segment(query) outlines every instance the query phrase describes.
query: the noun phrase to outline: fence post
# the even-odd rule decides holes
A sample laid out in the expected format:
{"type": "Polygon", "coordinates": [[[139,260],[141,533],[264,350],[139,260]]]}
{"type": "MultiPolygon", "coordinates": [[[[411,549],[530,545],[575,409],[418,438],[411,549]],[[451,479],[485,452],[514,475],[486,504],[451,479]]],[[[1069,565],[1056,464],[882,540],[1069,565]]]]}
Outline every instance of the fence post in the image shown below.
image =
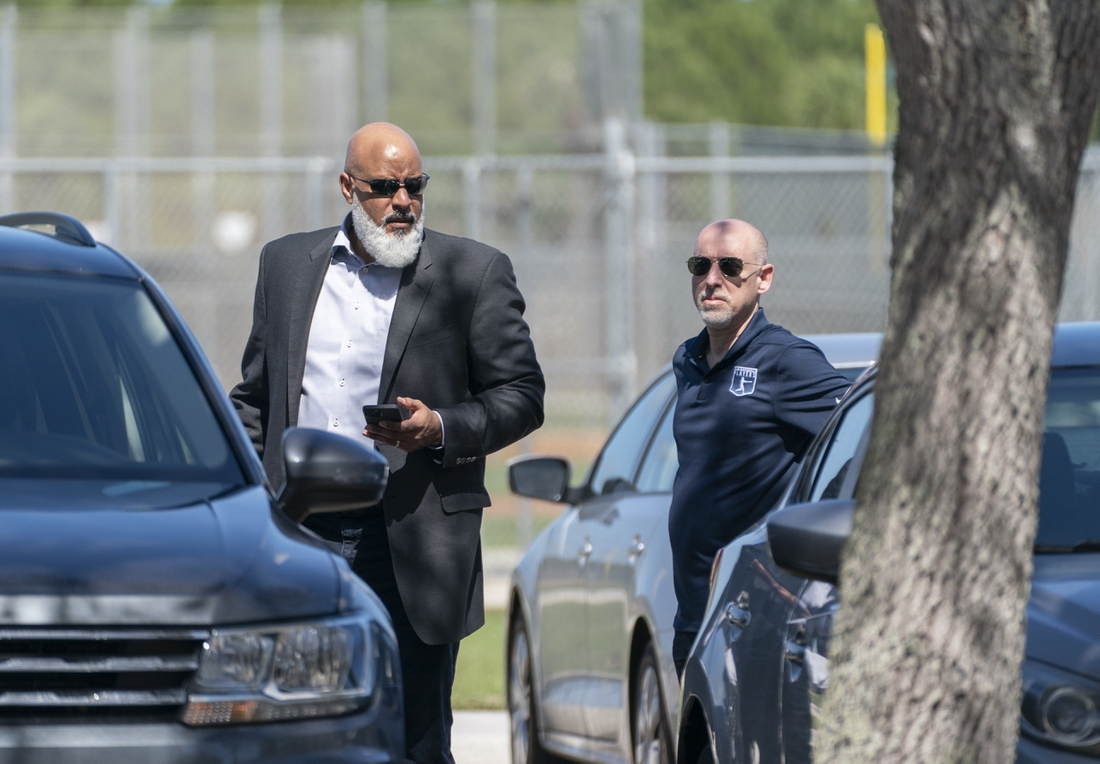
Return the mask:
{"type": "Polygon", "coordinates": [[[367,122],[385,121],[387,116],[388,77],[387,56],[387,8],[386,3],[372,0],[363,4],[361,13],[362,41],[362,64],[364,95],[364,115],[367,122]]]}
{"type": "MultiPolygon", "coordinates": [[[[216,175],[210,170],[194,170],[191,177],[192,203],[192,282],[190,291],[193,302],[197,307],[191,322],[195,334],[205,347],[214,348],[218,340],[219,308],[224,302],[222,281],[218,277],[218,265],[212,251],[212,230],[216,207],[216,175]]],[[[191,72],[191,152],[193,157],[212,157],[216,154],[215,137],[215,46],[213,33],[207,29],[192,32],[190,40],[191,72]]]]}
{"type": "Polygon", "coordinates": [[[473,70],[474,153],[483,158],[480,183],[481,210],[489,212],[479,216],[479,234],[490,239],[495,239],[496,205],[496,167],[489,161],[496,153],[497,86],[496,27],[496,4],[494,0],[475,0],[471,7],[472,20],[473,70]]]}
{"type": "Polygon", "coordinates": [[[608,119],[604,126],[606,170],[608,197],[605,219],[606,295],[605,303],[607,312],[606,343],[609,401],[609,417],[612,423],[623,413],[633,397],[637,362],[634,350],[634,270],[633,219],[635,160],[626,143],[625,125],[620,119],[608,119]]]}
{"type": "MultiPolygon", "coordinates": [[[[140,6],[131,6],[127,11],[125,29],[116,31],[114,41],[115,107],[115,144],[117,156],[133,158],[148,155],[149,79],[148,10],[140,6]]],[[[143,234],[147,221],[145,200],[146,194],[142,193],[139,172],[131,168],[117,180],[118,204],[115,211],[117,226],[111,229],[112,243],[132,251],[135,256],[140,257],[136,250],[144,244],[147,238],[143,234]]]]}
{"type": "MultiPolygon", "coordinates": [[[[259,48],[260,154],[264,157],[279,157],[283,148],[283,50],[281,5],[268,3],[259,6],[259,48]]],[[[261,206],[261,231],[263,240],[271,240],[283,234],[285,177],[278,169],[269,169],[264,175],[264,202],[261,206]]]]}
{"type": "MultiPolygon", "coordinates": [[[[713,172],[711,176],[711,222],[729,218],[731,213],[730,196],[730,178],[729,173],[721,172],[713,172]]],[[[720,120],[710,123],[709,130],[710,156],[717,158],[728,158],[730,151],[730,131],[728,123],[720,120]]]]}
{"type": "Polygon", "coordinates": [[[464,237],[480,241],[480,219],[481,215],[480,188],[480,181],[482,173],[482,168],[480,159],[476,157],[469,157],[463,165],[464,237]]]}
{"type": "MultiPolygon", "coordinates": [[[[9,2],[0,9],[0,159],[14,159],[16,155],[17,139],[16,96],[16,69],[17,5],[9,2]]],[[[16,211],[15,177],[13,172],[6,170],[0,173],[0,215],[16,211]]]]}
{"type": "MultiPolygon", "coordinates": [[[[534,236],[533,213],[534,202],[533,169],[530,164],[523,163],[517,167],[515,183],[516,187],[517,217],[516,223],[519,246],[518,257],[525,262],[531,262],[534,257],[534,236]]],[[[533,539],[533,505],[532,500],[520,497],[518,501],[517,540],[520,547],[526,549],[533,539]]],[[[517,445],[519,455],[525,455],[531,453],[531,437],[524,437],[517,445]]]]}

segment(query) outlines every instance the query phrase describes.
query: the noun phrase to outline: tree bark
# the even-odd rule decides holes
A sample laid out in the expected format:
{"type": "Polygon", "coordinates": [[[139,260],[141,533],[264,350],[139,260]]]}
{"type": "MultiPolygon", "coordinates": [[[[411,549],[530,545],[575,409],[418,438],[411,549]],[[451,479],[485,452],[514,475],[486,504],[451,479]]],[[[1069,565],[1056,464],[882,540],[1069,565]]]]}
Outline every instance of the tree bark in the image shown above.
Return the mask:
{"type": "Polygon", "coordinates": [[[844,606],[838,617],[831,680],[816,757],[818,762],[1012,762],[1019,722],[1020,676],[1035,535],[1040,451],[1049,362],[1079,166],[1096,106],[1100,72],[1100,1],[1087,0],[879,0],[879,8],[896,64],[900,114],[896,156],[891,298],[869,450],[857,492],[858,508],[839,579],[844,606]]]}

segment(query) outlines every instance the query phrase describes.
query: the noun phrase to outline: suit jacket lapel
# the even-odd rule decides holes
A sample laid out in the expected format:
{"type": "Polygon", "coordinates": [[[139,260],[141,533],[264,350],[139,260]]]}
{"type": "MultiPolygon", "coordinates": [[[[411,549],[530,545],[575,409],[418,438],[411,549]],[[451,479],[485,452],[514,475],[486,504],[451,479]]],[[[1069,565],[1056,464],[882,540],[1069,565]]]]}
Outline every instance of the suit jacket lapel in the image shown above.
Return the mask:
{"type": "Polygon", "coordinates": [[[426,232],[417,261],[404,269],[391,320],[379,386],[379,402],[390,402],[390,395],[395,373],[432,284],[430,247],[431,235],[426,232]]]}
{"type": "Polygon", "coordinates": [[[308,340],[313,314],[331,259],[332,245],[339,229],[335,228],[326,234],[317,246],[310,251],[308,262],[303,261],[302,270],[295,282],[299,287],[292,300],[288,337],[287,418],[288,426],[296,426],[303,380],[308,340]]]}

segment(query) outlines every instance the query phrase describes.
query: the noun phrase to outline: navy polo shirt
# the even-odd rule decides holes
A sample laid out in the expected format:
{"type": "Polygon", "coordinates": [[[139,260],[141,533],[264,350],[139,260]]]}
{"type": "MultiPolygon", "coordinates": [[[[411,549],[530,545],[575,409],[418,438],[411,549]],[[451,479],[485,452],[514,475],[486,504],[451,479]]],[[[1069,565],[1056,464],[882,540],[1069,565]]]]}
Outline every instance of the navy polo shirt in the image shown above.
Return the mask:
{"type": "Polygon", "coordinates": [[[680,465],[674,483],[669,519],[675,589],[679,605],[674,627],[682,632],[699,630],[708,595],[710,569],[717,551],[757,521],[778,501],[805,446],[822,426],[850,383],[831,366],[818,347],[767,321],[762,309],[757,311],[727,354],[711,369],[706,359],[709,338],[706,330],[677,348],[673,362],[678,394],[674,416],[674,433],[680,465]]]}

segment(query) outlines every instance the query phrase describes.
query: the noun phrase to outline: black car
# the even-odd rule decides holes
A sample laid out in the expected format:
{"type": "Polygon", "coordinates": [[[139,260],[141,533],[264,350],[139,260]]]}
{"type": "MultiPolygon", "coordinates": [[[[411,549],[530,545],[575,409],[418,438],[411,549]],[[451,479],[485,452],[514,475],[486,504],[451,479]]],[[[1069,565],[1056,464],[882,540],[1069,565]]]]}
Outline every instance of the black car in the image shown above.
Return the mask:
{"type": "MultiPolygon", "coordinates": [[[[864,458],[873,406],[875,375],[872,371],[854,385],[810,447],[801,469],[777,510],[722,550],[712,573],[712,588],[706,618],[685,670],[678,754],[680,762],[812,762],[815,719],[829,680],[828,656],[835,615],[841,604],[835,584],[841,549],[851,529],[854,490],[864,458]]],[[[1030,600],[1017,760],[1020,764],[1087,762],[1100,757],[1100,555],[1095,539],[1100,539],[1100,323],[1061,324],[1056,331],[1047,404],[1040,481],[1039,520],[1030,600]]]]}
{"type": "Polygon", "coordinates": [[[312,430],[291,430],[285,438],[288,484],[274,496],[251,443],[195,340],[158,286],[134,263],[93,239],[79,221],[53,212],[0,216],[0,762],[351,762],[400,760],[404,752],[403,711],[396,643],[388,614],[373,592],[315,537],[297,524],[310,512],[344,509],[380,499],[389,473],[384,458],[351,440],[312,430]]]}

